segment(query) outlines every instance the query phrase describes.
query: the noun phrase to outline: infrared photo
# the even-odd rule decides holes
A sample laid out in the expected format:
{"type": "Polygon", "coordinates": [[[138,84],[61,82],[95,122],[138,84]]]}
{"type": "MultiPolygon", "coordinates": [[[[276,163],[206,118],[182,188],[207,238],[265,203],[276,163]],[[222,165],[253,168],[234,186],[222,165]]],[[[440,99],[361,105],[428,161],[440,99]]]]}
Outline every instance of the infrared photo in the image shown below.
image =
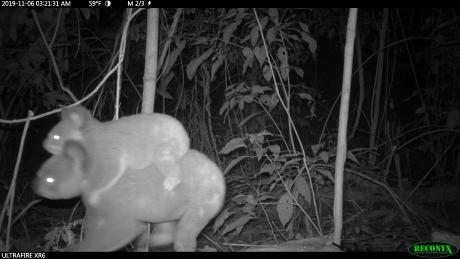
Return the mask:
{"type": "Polygon", "coordinates": [[[91,6],[76,7],[73,1],[48,1],[56,7],[29,8],[23,4],[37,1],[5,1],[0,10],[0,248],[2,258],[25,258],[30,253],[87,251],[136,252],[182,252],[399,252],[422,257],[441,257],[455,255],[460,247],[460,8],[153,8],[151,1],[128,1],[119,8],[110,7],[111,1],[89,1],[91,6]]]}

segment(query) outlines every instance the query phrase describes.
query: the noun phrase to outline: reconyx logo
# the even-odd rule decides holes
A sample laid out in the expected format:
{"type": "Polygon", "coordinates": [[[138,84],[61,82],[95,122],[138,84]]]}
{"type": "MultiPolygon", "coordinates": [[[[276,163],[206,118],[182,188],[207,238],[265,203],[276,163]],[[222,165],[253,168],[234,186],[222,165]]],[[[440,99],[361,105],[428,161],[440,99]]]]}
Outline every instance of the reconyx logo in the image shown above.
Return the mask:
{"type": "Polygon", "coordinates": [[[422,242],[411,245],[408,249],[409,253],[416,256],[428,258],[437,258],[450,256],[454,255],[458,252],[458,248],[451,244],[442,242],[434,241],[425,241],[427,242],[422,242]]]}

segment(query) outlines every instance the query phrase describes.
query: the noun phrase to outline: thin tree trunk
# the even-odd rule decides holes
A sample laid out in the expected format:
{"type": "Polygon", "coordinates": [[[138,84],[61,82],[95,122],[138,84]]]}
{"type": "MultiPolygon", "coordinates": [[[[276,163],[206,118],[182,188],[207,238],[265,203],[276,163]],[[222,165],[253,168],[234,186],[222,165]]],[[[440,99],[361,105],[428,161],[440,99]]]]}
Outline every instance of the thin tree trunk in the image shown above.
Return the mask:
{"type": "Polygon", "coordinates": [[[142,106],[142,113],[153,113],[154,107],[155,96],[157,76],[158,56],[158,32],[159,10],[158,8],[153,8],[147,10],[147,19],[146,54],[145,60],[144,79],[143,95],[142,106]]]}
{"type": "MultiPolygon", "coordinates": [[[[382,28],[380,34],[379,52],[378,56],[376,72],[375,89],[373,93],[373,97],[371,116],[371,127],[369,144],[369,148],[371,149],[375,148],[376,138],[379,121],[380,107],[382,78],[383,70],[384,52],[384,48],[386,39],[388,20],[389,9],[384,7],[383,13],[383,17],[382,28]]],[[[373,166],[375,163],[376,158],[374,152],[371,152],[369,162],[373,166]]]]}
{"type": "Polygon", "coordinates": [[[335,174],[334,211],[334,242],[339,245],[341,244],[343,218],[343,181],[344,167],[346,159],[347,147],[347,128],[351,80],[352,70],[354,45],[356,30],[357,12],[358,12],[357,8],[351,8],[350,10],[347,28],[346,41],[344,55],[344,68],[340,112],[338,133],[337,150],[335,174]]]}

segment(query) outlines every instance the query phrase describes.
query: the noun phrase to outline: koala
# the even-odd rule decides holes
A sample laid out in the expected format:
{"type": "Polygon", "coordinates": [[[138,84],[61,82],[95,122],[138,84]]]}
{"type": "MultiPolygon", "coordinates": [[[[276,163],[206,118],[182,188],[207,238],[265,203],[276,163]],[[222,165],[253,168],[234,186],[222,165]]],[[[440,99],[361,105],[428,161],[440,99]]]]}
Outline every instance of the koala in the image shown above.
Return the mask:
{"type": "Polygon", "coordinates": [[[67,251],[113,251],[126,245],[141,234],[145,234],[147,228],[146,223],[156,224],[156,228],[150,239],[151,246],[167,245],[172,243],[176,251],[194,251],[196,247],[196,237],[209,222],[221,210],[225,196],[225,182],[222,172],[216,164],[203,154],[195,150],[189,150],[178,161],[180,183],[173,190],[167,190],[162,186],[167,177],[160,172],[159,165],[153,164],[143,169],[127,169],[118,180],[102,193],[96,203],[90,201],[94,191],[90,183],[100,177],[97,167],[91,165],[100,163],[97,157],[91,157],[85,146],[78,141],[69,140],[64,143],[61,152],[51,157],[41,166],[34,181],[33,186],[36,193],[48,199],[65,199],[80,196],[86,209],[85,237],[81,242],[67,249],[67,251]]]}

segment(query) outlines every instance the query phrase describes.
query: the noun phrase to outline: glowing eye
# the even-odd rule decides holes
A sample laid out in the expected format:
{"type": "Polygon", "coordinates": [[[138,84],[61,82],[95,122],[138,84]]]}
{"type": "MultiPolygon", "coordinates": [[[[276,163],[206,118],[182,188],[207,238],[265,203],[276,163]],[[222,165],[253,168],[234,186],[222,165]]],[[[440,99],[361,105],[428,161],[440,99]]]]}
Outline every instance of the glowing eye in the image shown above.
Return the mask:
{"type": "Polygon", "coordinates": [[[52,183],[56,180],[55,179],[51,177],[47,177],[46,180],[47,183],[52,183]]]}
{"type": "Polygon", "coordinates": [[[55,140],[59,140],[60,138],[60,136],[58,135],[53,135],[53,139],[55,140]]]}

